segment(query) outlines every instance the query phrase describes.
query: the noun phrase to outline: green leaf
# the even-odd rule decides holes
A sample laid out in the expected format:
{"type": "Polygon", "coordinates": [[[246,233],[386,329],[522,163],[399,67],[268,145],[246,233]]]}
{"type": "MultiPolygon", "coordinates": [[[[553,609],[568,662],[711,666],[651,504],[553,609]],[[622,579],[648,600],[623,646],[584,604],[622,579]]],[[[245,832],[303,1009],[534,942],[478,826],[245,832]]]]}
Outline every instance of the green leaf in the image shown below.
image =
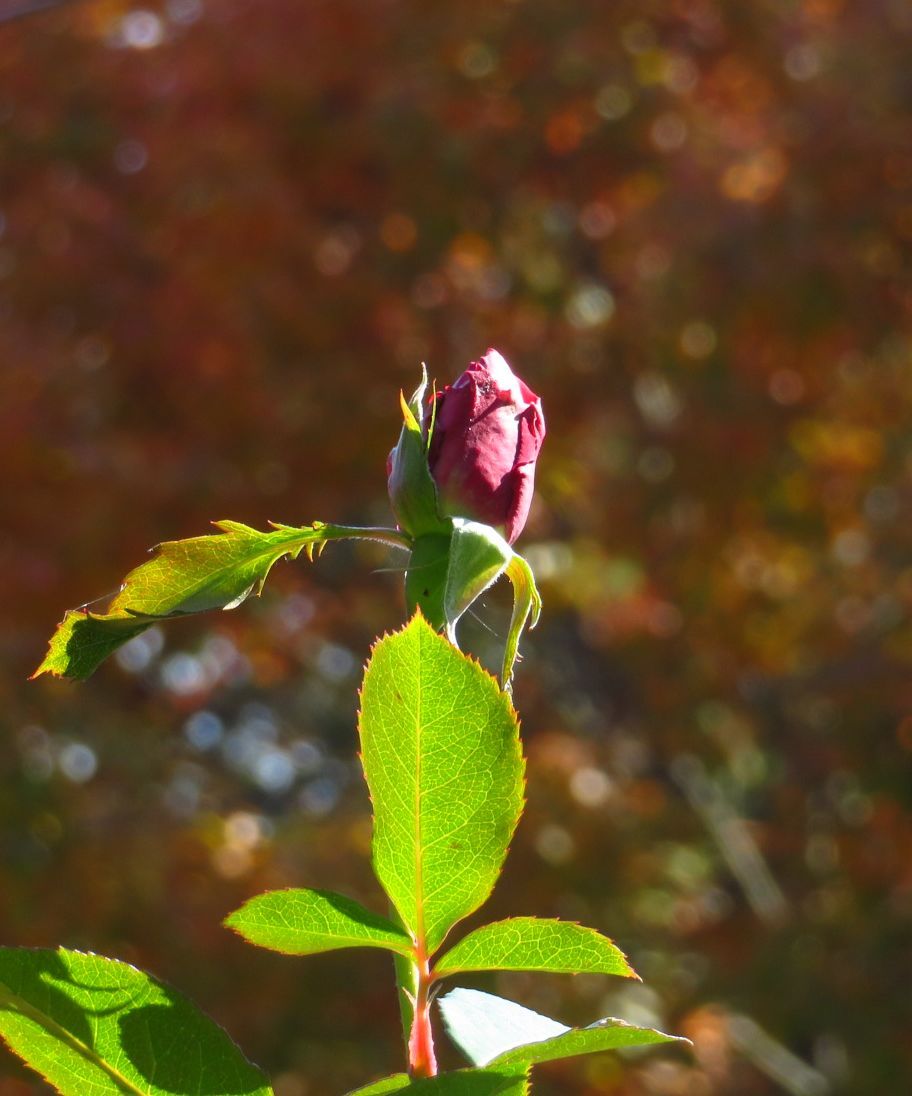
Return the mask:
{"type": "Polygon", "coordinates": [[[513,555],[512,549],[503,537],[489,525],[454,517],[444,598],[444,610],[447,634],[452,643],[456,642],[456,625],[461,616],[481,594],[491,586],[504,571],[513,555]]]}
{"type": "Polygon", "coordinates": [[[593,929],[560,920],[518,917],[483,926],[471,933],[458,943],[435,964],[434,974],[441,977],[464,971],[499,970],[520,970],[565,973],[596,973],[636,977],[623,954],[611,941],[593,929]]]}
{"type": "Polygon", "coordinates": [[[563,1034],[547,1040],[515,1048],[501,1054],[489,1064],[493,1066],[525,1066],[587,1054],[673,1042],[688,1043],[686,1039],[666,1034],[654,1029],[638,1027],[616,1018],[605,1018],[585,1028],[572,1029],[563,1034]]]}
{"type": "Polygon", "coordinates": [[[534,628],[538,622],[542,606],[542,601],[536,585],[533,571],[527,561],[521,556],[514,552],[505,572],[513,586],[514,602],[512,615],[505,646],[501,677],[502,685],[505,691],[509,690],[515,662],[518,656],[518,645],[522,632],[531,614],[530,629],[534,628]]]}
{"type": "Polygon", "coordinates": [[[432,1078],[413,1080],[403,1073],[388,1077],[353,1091],[347,1096],[382,1096],[388,1094],[407,1092],[419,1096],[426,1093],[430,1096],[526,1096],[529,1090],[526,1071],[517,1072],[510,1068],[505,1069],[463,1070],[444,1073],[432,1078]]]}
{"type": "Polygon", "coordinates": [[[449,1035],[475,1065],[487,1068],[518,1067],[595,1052],[670,1042],[688,1042],[652,1029],[636,1027],[610,1017],[585,1028],[572,1029],[513,1002],[476,990],[456,989],[438,1001],[449,1035]]]}
{"type": "Polygon", "coordinates": [[[32,677],[46,673],[83,680],[90,675],[103,660],[132,638],[163,619],[185,616],[215,609],[232,610],[252,594],[259,594],[272,566],[285,555],[295,559],[303,549],[312,559],[331,539],[375,539],[394,546],[408,548],[411,540],[394,530],[336,526],[315,522],[312,526],[296,527],[275,524],[270,532],[261,532],[231,520],[214,523],[222,533],[160,544],[154,557],[129,573],[104,613],[93,613],[86,607],[68,611],[51,639],[47,655],[32,677]]]}
{"type": "Polygon", "coordinates": [[[499,873],[522,808],[523,766],[515,712],[494,679],[416,615],[404,629],[377,642],[365,673],[360,720],[363,765],[374,808],[373,856],[375,872],[406,926],[431,955],[453,924],[476,909],[489,895],[499,873]]]}
{"type": "Polygon", "coordinates": [[[411,1082],[407,1074],[399,1073],[381,1079],[350,1091],[346,1096],[384,1096],[384,1094],[403,1092],[411,1082]]]}
{"type": "Polygon", "coordinates": [[[269,1096],[272,1091],[262,1074],[246,1060],[224,1031],[173,990],[126,963],[76,951],[1,948],[0,953],[0,1034],[12,1050],[65,1096],[119,1096],[123,1094],[209,1096],[269,1096]]]}
{"type": "Polygon", "coordinates": [[[408,955],[412,953],[412,944],[406,933],[391,921],[368,910],[352,899],[332,892],[307,889],[288,889],[264,893],[251,899],[225,919],[224,924],[253,944],[290,955],[305,955],[352,947],[377,947],[408,955]]]}

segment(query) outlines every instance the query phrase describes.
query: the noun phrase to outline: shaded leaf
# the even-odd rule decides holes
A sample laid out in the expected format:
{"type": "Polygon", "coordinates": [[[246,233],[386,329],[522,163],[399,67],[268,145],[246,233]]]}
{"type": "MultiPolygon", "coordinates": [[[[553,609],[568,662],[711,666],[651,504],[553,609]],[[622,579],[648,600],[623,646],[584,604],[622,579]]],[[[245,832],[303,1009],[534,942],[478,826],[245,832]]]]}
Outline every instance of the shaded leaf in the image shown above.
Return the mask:
{"type": "Polygon", "coordinates": [[[411,941],[405,932],[391,921],[368,910],[352,899],[334,892],[306,889],[288,889],[264,893],[251,899],[225,919],[224,924],[253,944],[287,954],[305,955],[352,947],[379,947],[406,955],[412,952],[411,941]]]}
{"type": "Polygon", "coordinates": [[[597,973],[636,977],[623,954],[611,941],[593,929],[560,920],[517,917],[483,926],[471,933],[458,943],[435,964],[435,975],[442,976],[464,971],[497,970],[521,970],[572,973],[597,973]]]}
{"type": "Polygon", "coordinates": [[[226,1033],[176,992],[126,963],[80,952],[2,948],[0,952],[0,1034],[13,1051],[65,1096],[107,1096],[113,1094],[220,1096],[268,1096],[272,1091],[262,1074],[245,1059],[226,1033]]]}
{"type": "Polygon", "coordinates": [[[490,675],[437,634],[419,614],[404,629],[377,642],[365,673],[359,722],[364,769],[374,808],[373,854],[375,871],[406,926],[433,953],[451,926],[486,900],[498,876],[522,806],[523,766],[515,712],[490,675]]]}

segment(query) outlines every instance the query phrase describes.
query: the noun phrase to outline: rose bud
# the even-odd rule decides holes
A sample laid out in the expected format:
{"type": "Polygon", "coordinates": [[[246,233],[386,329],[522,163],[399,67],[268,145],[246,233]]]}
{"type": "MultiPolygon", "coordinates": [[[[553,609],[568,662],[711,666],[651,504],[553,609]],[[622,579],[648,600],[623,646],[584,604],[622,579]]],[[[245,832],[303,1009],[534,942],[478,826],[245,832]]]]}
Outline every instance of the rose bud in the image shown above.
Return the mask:
{"type": "Polygon", "coordinates": [[[536,460],[546,432],[539,397],[512,371],[503,356],[490,348],[481,360],[472,362],[456,382],[438,394],[428,461],[431,474],[436,484],[441,514],[452,517],[465,517],[497,528],[511,545],[523,529],[532,499],[536,460]]]}

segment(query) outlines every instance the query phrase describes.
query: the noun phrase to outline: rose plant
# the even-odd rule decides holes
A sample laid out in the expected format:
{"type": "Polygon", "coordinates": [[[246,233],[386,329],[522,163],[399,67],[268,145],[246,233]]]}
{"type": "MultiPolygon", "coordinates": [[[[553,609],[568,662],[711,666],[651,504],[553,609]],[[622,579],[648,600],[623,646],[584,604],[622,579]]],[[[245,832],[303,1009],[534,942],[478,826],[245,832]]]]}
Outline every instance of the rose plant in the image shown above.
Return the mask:
{"type": "MultiPolygon", "coordinates": [[[[442,392],[428,391],[427,374],[410,400],[401,399],[404,426],[388,461],[388,485],[397,528],[274,525],[265,533],[232,521],[217,522],[218,534],[161,544],[154,558],[129,573],[104,613],[75,609],[65,614],[36,673],[84,679],[111,653],[157,622],[213,609],[232,609],[261,589],[275,561],[305,552],[312,560],[331,540],[370,538],[407,553],[405,593],[411,619],[403,628],[376,641],[365,669],[358,724],[363,768],[373,807],[372,864],[389,906],[385,916],[339,894],[303,886],[254,896],[226,918],[226,925],[254,945],[296,956],[366,946],[392,954],[403,1026],[406,1071],[368,1084],[357,1093],[522,1094],[534,1064],[579,1054],[672,1041],[675,1037],[610,1018],[576,1030],[491,994],[457,987],[438,999],[440,983],[470,972],[513,970],[637,977],[619,948],[596,930],[560,920],[521,916],[485,925],[451,943],[450,931],[485,902],[495,885],[522,809],[525,765],[509,687],[522,630],[538,618],[541,604],[530,566],[512,547],[526,521],[545,427],[539,399],[496,351],[490,350],[442,392]],[[456,626],[464,611],[503,574],[513,585],[514,607],[498,681],[457,648],[456,626]],[[438,1073],[432,1016],[435,1000],[447,1031],[471,1063],[463,1070],[438,1073]]],[[[270,1083],[221,1030],[170,987],[118,960],[67,950],[0,948],[0,1033],[11,1049],[67,1096],[119,1094],[267,1094],[270,1083]]]]}

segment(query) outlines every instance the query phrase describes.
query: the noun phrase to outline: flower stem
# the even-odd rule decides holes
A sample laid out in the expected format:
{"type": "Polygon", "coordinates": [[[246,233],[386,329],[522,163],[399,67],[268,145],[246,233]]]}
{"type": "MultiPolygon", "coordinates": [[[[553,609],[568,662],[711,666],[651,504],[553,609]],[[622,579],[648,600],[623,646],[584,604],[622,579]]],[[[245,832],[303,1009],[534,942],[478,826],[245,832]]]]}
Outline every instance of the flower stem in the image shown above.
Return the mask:
{"type": "Polygon", "coordinates": [[[411,1031],[408,1044],[409,1060],[409,1072],[412,1077],[420,1078],[437,1076],[437,1067],[430,1014],[430,990],[431,982],[428,958],[420,953],[415,964],[417,983],[411,1031]]]}

